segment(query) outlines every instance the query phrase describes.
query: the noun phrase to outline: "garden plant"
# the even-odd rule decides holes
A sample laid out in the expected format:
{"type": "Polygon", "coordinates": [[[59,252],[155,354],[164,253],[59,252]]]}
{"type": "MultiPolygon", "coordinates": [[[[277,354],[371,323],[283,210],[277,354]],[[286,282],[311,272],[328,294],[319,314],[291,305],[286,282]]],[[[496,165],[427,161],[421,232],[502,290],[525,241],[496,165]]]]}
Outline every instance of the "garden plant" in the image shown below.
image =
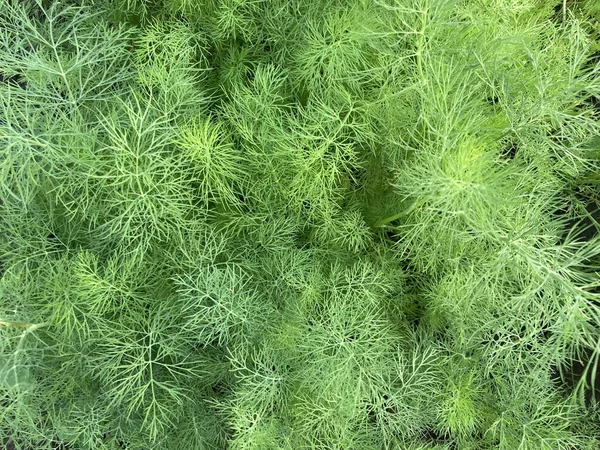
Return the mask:
{"type": "Polygon", "coordinates": [[[94,450],[600,450],[600,64],[600,2],[587,0],[0,0],[0,447],[12,450],[94,450]]]}

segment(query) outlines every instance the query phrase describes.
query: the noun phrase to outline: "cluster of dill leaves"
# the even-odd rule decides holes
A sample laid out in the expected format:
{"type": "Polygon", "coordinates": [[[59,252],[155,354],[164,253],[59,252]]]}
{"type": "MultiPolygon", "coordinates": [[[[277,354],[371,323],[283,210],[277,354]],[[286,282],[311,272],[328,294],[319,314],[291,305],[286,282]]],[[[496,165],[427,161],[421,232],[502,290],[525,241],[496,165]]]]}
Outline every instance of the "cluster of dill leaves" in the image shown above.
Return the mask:
{"type": "Polygon", "coordinates": [[[590,450],[600,448],[596,379],[600,349],[600,240],[595,236],[600,182],[600,8],[596,1],[488,0],[107,0],[88,1],[0,0],[0,445],[18,449],[476,450],[590,450]]]}

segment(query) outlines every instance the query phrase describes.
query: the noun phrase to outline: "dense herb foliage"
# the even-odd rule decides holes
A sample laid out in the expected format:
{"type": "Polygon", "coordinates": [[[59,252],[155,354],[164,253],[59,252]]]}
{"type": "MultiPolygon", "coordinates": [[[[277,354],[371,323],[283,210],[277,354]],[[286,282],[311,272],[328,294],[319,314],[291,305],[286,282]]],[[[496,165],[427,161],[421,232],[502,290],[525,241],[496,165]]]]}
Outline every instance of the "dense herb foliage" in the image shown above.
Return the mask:
{"type": "Polygon", "coordinates": [[[598,237],[600,165],[600,10],[597,1],[489,0],[105,0],[74,2],[0,0],[0,432],[8,449],[223,449],[590,450],[600,448],[598,373],[600,351],[600,242],[598,237]]]}

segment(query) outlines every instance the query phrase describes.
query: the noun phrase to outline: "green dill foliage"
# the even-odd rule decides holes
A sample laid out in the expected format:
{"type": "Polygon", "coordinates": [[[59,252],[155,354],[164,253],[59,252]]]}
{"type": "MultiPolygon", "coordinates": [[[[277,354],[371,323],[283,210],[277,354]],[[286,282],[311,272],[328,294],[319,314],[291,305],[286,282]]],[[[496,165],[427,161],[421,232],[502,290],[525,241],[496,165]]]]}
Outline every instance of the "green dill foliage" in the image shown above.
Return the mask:
{"type": "Polygon", "coordinates": [[[495,0],[94,0],[84,1],[0,0],[0,445],[15,449],[240,450],[595,450],[600,448],[600,236],[600,11],[597,1],[495,0]]]}

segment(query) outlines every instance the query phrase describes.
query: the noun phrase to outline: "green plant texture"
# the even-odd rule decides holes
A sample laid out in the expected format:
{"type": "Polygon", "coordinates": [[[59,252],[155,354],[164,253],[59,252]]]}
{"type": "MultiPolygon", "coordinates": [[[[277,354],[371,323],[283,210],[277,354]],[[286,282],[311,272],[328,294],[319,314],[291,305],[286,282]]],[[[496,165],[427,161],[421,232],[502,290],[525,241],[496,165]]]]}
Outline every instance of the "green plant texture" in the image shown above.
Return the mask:
{"type": "Polygon", "coordinates": [[[12,450],[600,450],[600,137],[600,7],[593,0],[65,0],[0,0],[0,447],[12,450]]]}

